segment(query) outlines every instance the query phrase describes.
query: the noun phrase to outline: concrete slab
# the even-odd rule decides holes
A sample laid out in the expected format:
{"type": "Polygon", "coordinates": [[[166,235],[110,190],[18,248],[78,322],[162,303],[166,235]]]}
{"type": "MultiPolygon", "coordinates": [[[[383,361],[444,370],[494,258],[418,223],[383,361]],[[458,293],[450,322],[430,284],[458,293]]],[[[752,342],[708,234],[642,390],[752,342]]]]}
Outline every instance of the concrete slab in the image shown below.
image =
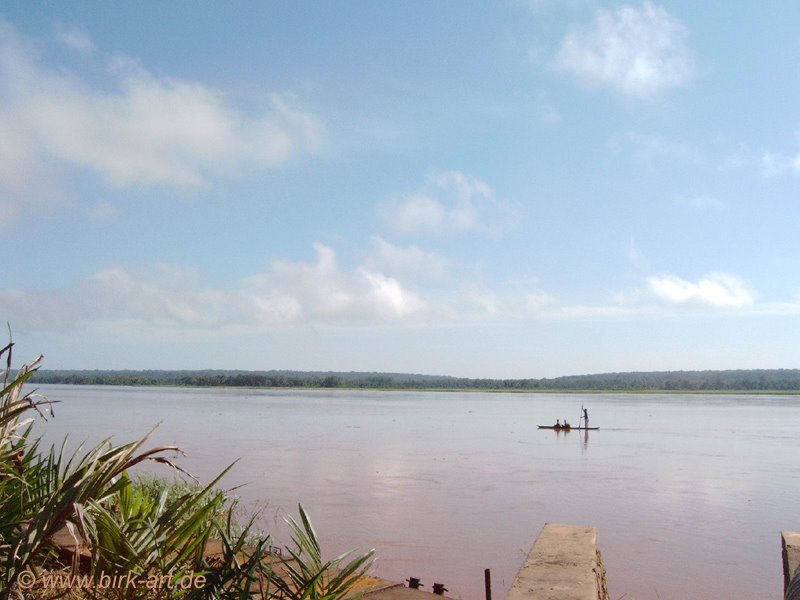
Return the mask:
{"type": "Polygon", "coordinates": [[[784,575],[784,592],[788,589],[789,584],[794,574],[800,565],[800,531],[781,531],[782,547],[782,552],[784,575]]]}
{"type": "Polygon", "coordinates": [[[519,571],[505,600],[597,600],[599,595],[598,584],[598,569],[596,539],[596,531],[593,527],[551,523],[547,523],[536,540],[528,556],[519,571]]]}

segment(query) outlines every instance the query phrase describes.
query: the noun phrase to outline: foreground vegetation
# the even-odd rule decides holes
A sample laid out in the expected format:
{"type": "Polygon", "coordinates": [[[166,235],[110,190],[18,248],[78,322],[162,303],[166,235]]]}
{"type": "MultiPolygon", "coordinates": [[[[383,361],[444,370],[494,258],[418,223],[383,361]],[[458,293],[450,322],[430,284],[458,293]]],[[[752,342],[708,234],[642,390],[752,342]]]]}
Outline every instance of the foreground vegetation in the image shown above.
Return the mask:
{"type": "Polygon", "coordinates": [[[93,448],[68,454],[64,445],[42,451],[39,439],[32,436],[33,419],[51,414],[49,401],[32,393],[23,393],[23,387],[36,373],[41,357],[11,377],[11,343],[0,351],[6,362],[0,399],[0,600],[19,598],[133,599],[137,598],[204,599],[284,598],[288,600],[334,600],[343,597],[370,566],[371,552],[351,559],[344,555],[326,562],[307,513],[299,506],[300,522],[290,521],[294,541],[284,561],[270,554],[270,538],[254,529],[258,514],[239,525],[235,498],[217,488],[227,469],[207,485],[192,484],[168,485],[153,479],[133,481],[129,471],[139,464],[157,462],[178,468],[171,457],[178,449],[169,445],[145,449],[148,437],[118,447],[106,441],[93,448]],[[55,543],[59,536],[70,543],[55,543]]]}
{"type": "Polygon", "coordinates": [[[774,369],[768,370],[680,371],[611,373],[536,379],[478,379],[395,373],[201,370],[203,371],[133,370],[112,371],[96,370],[50,370],[37,373],[34,381],[42,383],[154,386],[230,386],[239,387],[405,389],[440,390],[454,390],[563,391],[759,391],[790,392],[800,391],[800,369],[774,369]]]}

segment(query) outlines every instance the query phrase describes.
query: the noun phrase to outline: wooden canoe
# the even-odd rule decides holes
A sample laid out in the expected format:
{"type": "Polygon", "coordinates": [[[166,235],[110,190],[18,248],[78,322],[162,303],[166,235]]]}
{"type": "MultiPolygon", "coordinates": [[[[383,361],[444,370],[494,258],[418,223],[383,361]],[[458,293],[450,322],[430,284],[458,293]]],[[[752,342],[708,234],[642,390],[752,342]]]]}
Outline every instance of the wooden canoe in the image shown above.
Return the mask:
{"type": "Polygon", "coordinates": [[[571,427],[555,426],[547,426],[537,425],[538,429],[547,429],[560,431],[583,430],[599,430],[599,427],[575,427],[569,426],[571,427]]]}

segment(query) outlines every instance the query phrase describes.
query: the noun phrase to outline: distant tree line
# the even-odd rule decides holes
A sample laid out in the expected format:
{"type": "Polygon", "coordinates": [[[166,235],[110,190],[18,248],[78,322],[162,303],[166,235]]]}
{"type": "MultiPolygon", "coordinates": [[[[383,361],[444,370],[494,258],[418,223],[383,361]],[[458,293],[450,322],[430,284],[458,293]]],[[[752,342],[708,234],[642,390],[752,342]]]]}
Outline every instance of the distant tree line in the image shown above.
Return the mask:
{"type": "Polygon", "coordinates": [[[610,373],[535,379],[482,379],[396,373],[209,370],[189,371],[147,370],[39,370],[30,381],[38,383],[94,385],[229,387],[315,388],[409,389],[452,390],[458,389],[505,390],[648,391],[800,391],[800,369],[768,369],[760,370],[634,372],[610,373]]]}

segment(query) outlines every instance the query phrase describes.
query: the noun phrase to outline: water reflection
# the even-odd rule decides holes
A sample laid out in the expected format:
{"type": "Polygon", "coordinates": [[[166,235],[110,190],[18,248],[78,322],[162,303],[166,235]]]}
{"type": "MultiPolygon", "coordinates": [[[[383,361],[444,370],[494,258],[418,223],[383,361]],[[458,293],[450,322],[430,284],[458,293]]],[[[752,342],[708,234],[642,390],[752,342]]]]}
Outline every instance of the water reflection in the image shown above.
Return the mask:
{"type": "Polygon", "coordinates": [[[577,431],[579,438],[578,438],[581,442],[581,453],[584,454],[588,450],[589,438],[589,430],[585,428],[562,428],[556,429],[552,429],[557,438],[560,438],[562,434],[567,438],[572,431],[577,431]]]}

